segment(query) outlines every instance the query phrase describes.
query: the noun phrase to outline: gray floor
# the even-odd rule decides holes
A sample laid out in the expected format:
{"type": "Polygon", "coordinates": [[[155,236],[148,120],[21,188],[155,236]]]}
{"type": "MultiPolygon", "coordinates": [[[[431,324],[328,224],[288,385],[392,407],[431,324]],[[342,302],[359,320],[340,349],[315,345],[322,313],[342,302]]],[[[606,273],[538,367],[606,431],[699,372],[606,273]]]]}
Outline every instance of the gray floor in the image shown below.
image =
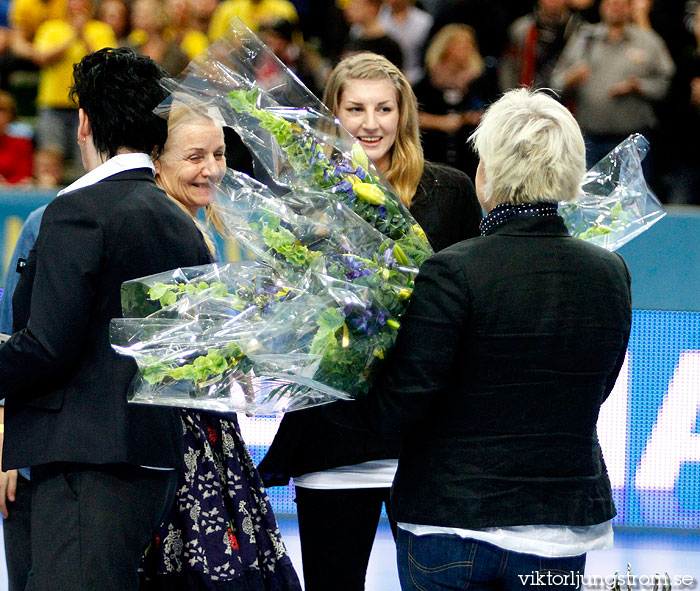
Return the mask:
{"type": "MultiPolygon", "coordinates": [[[[697,532],[686,530],[677,531],[620,529],[616,531],[615,548],[611,550],[591,552],[588,556],[586,576],[590,583],[586,588],[604,590],[611,588],[602,581],[594,581],[592,577],[609,578],[617,572],[624,573],[627,569],[627,563],[631,564],[632,572],[637,578],[637,582],[629,591],[653,591],[653,576],[657,573],[668,573],[673,582],[673,591],[700,588],[700,536],[697,532]],[[683,576],[686,584],[679,582],[683,576]]],[[[366,591],[400,591],[396,567],[394,542],[387,521],[381,521],[371,556],[366,582],[366,591]]],[[[296,516],[280,515],[278,521],[287,547],[300,577],[302,572],[301,557],[296,516]]],[[[4,559],[4,553],[0,551],[0,591],[7,591],[6,569],[4,559]]],[[[2,530],[0,526],[0,549],[2,546],[2,530]]]]}
{"type": "MultiPolygon", "coordinates": [[[[654,591],[653,578],[656,573],[668,573],[671,578],[673,591],[700,588],[700,534],[686,530],[677,531],[618,529],[615,534],[615,549],[589,552],[586,570],[587,589],[598,589],[605,591],[611,587],[605,585],[605,579],[611,581],[616,572],[625,573],[629,562],[632,574],[636,576],[636,584],[631,586],[631,591],[654,591]],[[675,582],[684,576],[687,584],[675,582]]],[[[394,542],[387,521],[382,519],[372,553],[366,581],[366,591],[400,591],[396,566],[394,542]]],[[[286,544],[298,573],[302,573],[300,549],[296,516],[278,516],[278,521],[286,544]]]]}

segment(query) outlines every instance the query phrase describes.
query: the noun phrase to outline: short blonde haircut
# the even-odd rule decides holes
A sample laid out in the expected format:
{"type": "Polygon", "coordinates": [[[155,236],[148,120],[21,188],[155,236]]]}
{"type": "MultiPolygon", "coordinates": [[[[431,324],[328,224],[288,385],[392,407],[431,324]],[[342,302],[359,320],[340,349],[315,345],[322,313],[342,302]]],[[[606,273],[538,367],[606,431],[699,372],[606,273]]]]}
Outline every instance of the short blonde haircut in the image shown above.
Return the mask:
{"type": "Polygon", "coordinates": [[[485,66],[484,61],[479,51],[477,39],[475,30],[469,25],[457,23],[452,23],[441,28],[431,40],[426,51],[425,58],[426,70],[431,73],[435,68],[444,58],[444,56],[452,41],[459,37],[464,37],[468,39],[473,48],[469,58],[469,67],[478,77],[484,72],[485,66]]]}
{"type": "Polygon", "coordinates": [[[478,127],[470,138],[480,158],[485,176],[484,199],[496,205],[503,203],[526,203],[540,201],[568,201],[576,196],[585,171],[585,145],[579,125],[566,107],[544,92],[522,88],[509,91],[487,109],[478,127]]]}
{"type": "Polygon", "coordinates": [[[408,81],[398,68],[385,57],[369,52],[362,52],[348,57],[340,61],[331,74],[325,88],[324,101],[334,115],[338,114],[341,97],[348,80],[388,80],[396,90],[398,99],[399,123],[395,142],[390,151],[391,163],[386,175],[387,179],[393,186],[404,204],[410,206],[423,172],[424,165],[423,152],[420,140],[417,99],[408,81]]]}

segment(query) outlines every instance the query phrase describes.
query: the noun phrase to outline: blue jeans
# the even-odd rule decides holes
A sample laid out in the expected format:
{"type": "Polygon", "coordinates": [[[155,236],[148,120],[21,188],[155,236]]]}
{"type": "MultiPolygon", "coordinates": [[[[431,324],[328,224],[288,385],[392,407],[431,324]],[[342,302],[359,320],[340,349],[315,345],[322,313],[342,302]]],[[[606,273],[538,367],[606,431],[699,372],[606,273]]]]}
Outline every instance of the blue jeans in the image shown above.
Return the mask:
{"type": "Polygon", "coordinates": [[[566,591],[580,589],[585,567],[585,554],[573,557],[548,558],[508,551],[488,543],[445,534],[417,536],[399,528],[397,540],[398,568],[402,591],[492,590],[505,591],[525,591],[529,589],[537,591],[566,591]]]}

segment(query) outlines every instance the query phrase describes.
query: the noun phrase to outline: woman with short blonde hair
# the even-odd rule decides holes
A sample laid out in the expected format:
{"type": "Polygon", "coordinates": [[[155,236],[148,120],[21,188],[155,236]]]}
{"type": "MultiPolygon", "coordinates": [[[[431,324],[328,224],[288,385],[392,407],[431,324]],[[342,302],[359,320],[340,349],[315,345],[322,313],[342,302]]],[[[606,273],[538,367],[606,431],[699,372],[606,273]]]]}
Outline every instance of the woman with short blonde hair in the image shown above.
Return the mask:
{"type": "Polygon", "coordinates": [[[470,139],[480,158],[484,179],[485,199],[493,206],[503,203],[528,203],[542,201],[556,202],[573,200],[576,196],[585,171],[585,145],[579,126],[568,109],[542,91],[534,92],[524,88],[509,92],[487,111],[481,123],[470,139]]]}

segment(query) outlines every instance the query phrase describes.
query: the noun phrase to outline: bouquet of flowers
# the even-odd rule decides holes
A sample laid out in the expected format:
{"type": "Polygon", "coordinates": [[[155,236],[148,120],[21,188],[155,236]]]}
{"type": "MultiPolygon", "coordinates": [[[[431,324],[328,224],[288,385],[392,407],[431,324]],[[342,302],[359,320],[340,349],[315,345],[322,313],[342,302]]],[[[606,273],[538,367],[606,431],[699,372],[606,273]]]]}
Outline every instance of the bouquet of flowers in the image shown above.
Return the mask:
{"type": "MultiPolygon", "coordinates": [[[[160,108],[165,114],[177,103],[196,107],[235,129],[253,153],[269,183],[263,184],[230,169],[217,187],[214,206],[222,223],[253,260],[181,269],[124,283],[122,291],[123,318],[112,320],[111,336],[114,349],[137,360],[139,371],[133,385],[131,402],[261,414],[283,412],[365,394],[393,343],[412,291],[415,274],[432,250],[423,231],[360,147],[325,107],[281,64],[261,41],[240,23],[193,62],[179,80],[167,82],[172,96],[160,108]]],[[[620,246],[626,235],[659,218],[650,214],[655,199],[642,180],[639,155],[640,138],[612,153],[587,175],[579,201],[561,207],[572,231],[582,239],[601,240],[609,248],[620,246]]]]}
{"type": "Polygon", "coordinates": [[[122,304],[125,318],[112,321],[111,337],[116,349],[135,358],[140,368],[133,401],[257,413],[277,412],[364,394],[387,351],[393,344],[417,271],[398,243],[369,224],[333,192],[297,192],[275,197],[270,189],[241,173],[228,171],[217,190],[217,209],[226,226],[256,259],[248,261],[183,269],[127,282],[123,286],[122,304]]]}
{"type": "Polygon", "coordinates": [[[559,204],[559,213],[563,217],[572,236],[589,241],[612,251],[616,250],[649,228],[665,215],[659,201],[644,179],[641,163],[649,150],[649,142],[641,134],[633,134],[618,145],[585,174],[578,197],[572,202],[559,204]]]}

